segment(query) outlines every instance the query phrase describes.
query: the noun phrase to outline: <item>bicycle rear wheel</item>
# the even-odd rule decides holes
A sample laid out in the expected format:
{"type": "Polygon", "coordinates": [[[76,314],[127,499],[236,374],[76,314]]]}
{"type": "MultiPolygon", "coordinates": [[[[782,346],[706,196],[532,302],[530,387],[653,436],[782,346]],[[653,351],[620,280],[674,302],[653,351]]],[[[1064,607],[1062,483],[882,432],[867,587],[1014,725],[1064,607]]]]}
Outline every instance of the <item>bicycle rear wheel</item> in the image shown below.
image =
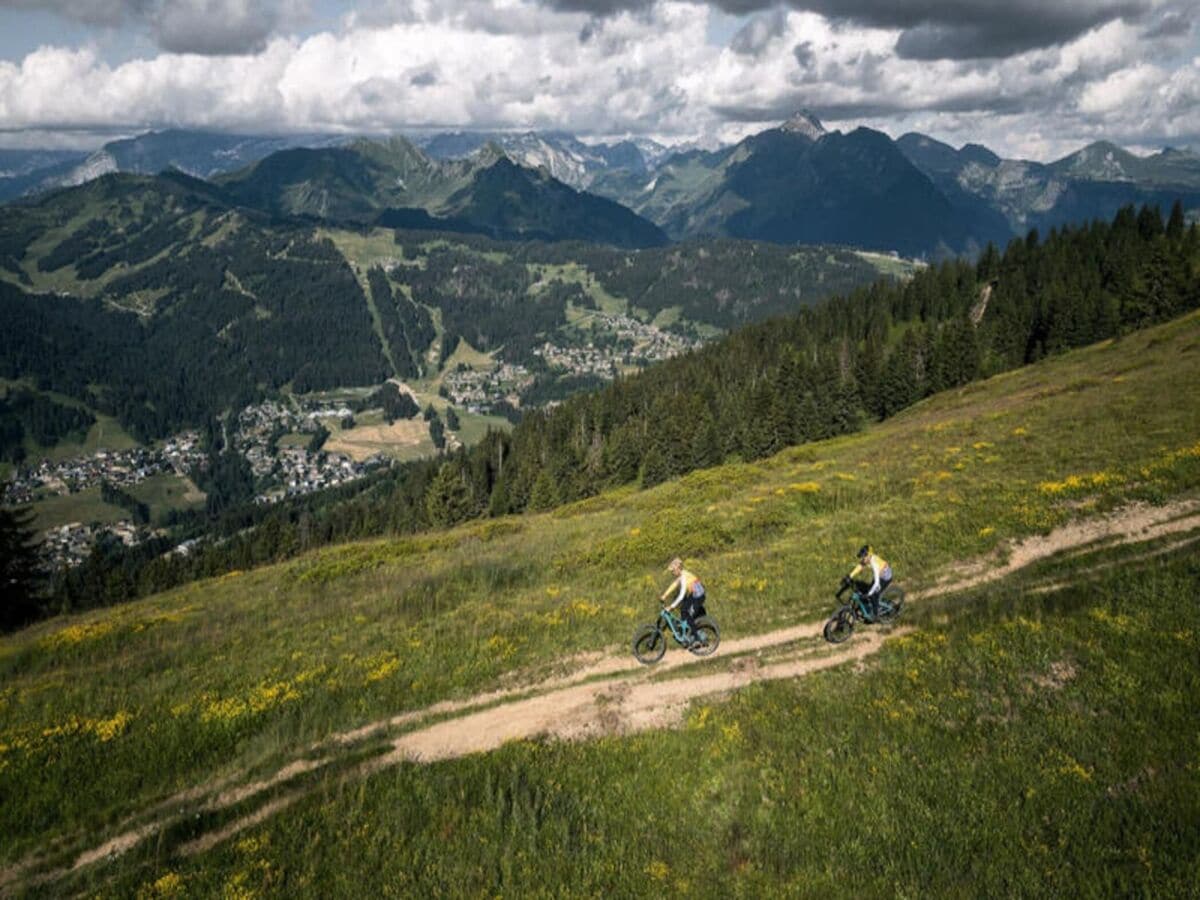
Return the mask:
{"type": "Polygon", "coordinates": [[[876,620],[882,624],[888,624],[898,619],[904,600],[904,591],[897,587],[889,587],[881,596],[879,602],[879,613],[876,620]]]}
{"type": "Polygon", "coordinates": [[[719,629],[715,621],[706,615],[695,620],[695,642],[688,649],[694,656],[708,656],[716,650],[720,640],[719,629]]]}

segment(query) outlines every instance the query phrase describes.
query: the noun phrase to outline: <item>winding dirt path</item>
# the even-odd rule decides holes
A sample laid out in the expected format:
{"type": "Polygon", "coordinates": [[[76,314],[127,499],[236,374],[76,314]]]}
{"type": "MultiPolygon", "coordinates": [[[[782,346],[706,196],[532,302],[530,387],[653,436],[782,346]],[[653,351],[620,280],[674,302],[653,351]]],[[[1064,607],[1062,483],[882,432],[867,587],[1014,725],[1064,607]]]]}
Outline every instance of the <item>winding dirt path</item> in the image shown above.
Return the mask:
{"type": "MultiPolygon", "coordinates": [[[[355,780],[402,763],[427,763],[493,750],[510,741],[544,736],[564,740],[585,740],[603,735],[631,733],[678,724],[694,699],[731,693],[751,683],[800,677],[848,662],[864,660],[905,629],[863,631],[836,648],[821,642],[822,620],[722,642],[716,655],[708,660],[673,651],[654,667],[643,667],[624,652],[617,655],[592,654],[569,673],[526,686],[489,691],[464,700],[446,701],[333,735],[301,752],[320,757],[298,759],[265,779],[233,787],[228,776],[154,805],[161,818],[129,829],[80,854],[65,868],[32,875],[40,863],[36,855],[0,872],[0,892],[8,893],[23,880],[26,886],[51,883],[76,870],[125,853],[191,814],[226,810],[340,760],[338,751],[397,728],[417,725],[393,739],[389,750],[336,776],[341,781],[355,780]],[[661,678],[661,674],[707,663],[715,670],[690,677],[661,678]],[[776,659],[766,663],[755,654],[765,650],[781,651],[776,659]],[[422,726],[423,719],[450,717],[422,726]]],[[[1144,542],[1200,529],[1200,498],[1154,507],[1137,503],[1091,519],[1069,523],[1044,536],[1036,536],[1006,545],[988,556],[963,565],[928,589],[909,593],[910,600],[953,593],[1002,579],[1040,560],[1072,550],[1144,542]]],[[[178,848],[183,855],[198,854],[261,822],[308,795],[304,787],[274,797],[258,809],[178,848]]]]}

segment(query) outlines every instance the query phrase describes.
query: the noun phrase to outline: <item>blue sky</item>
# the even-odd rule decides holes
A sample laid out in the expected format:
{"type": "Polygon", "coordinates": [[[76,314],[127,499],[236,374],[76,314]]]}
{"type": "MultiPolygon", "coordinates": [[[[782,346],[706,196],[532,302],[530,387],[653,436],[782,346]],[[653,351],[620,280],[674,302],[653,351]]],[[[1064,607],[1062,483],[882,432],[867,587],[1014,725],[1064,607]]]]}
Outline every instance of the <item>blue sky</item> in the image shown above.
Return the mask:
{"type": "Polygon", "coordinates": [[[790,0],[374,0],[359,4],[309,0],[0,0],[0,144],[94,146],[113,135],[169,126],[261,133],[324,132],[375,134],[429,128],[565,129],[593,138],[644,134],[665,141],[727,141],[770,126],[801,107],[813,110],[830,128],[876,127],[895,136],[914,129],[951,143],[982,142],[1005,155],[1048,160],[1099,138],[1147,152],[1165,144],[1200,147],[1200,29],[1192,0],[790,0]]]}

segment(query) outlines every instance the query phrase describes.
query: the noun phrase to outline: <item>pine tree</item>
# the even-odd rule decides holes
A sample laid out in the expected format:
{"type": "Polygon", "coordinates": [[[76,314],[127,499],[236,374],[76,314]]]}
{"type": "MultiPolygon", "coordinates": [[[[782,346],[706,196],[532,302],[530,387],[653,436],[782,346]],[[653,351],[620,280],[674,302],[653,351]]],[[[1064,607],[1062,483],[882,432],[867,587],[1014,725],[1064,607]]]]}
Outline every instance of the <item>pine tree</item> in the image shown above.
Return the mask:
{"type": "Polygon", "coordinates": [[[1177,243],[1183,238],[1185,227],[1185,219],[1182,204],[1177,198],[1172,207],[1168,222],[1166,229],[1166,236],[1173,243],[1177,243]]]}
{"type": "Polygon", "coordinates": [[[33,531],[28,527],[32,521],[32,512],[0,507],[0,618],[0,631],[8,631],[28,623],[42,614],[36,546],[33,531]]]}
{"type": "Polygon", "coordinates": [[[548,469],[543,468],[535,479],[530,493],[529,508],[535,512],[552,508],[560,502],[560,498],[556,480],[548,469]]]}
{"type": "Polygon", "coordinates": [[[428,522],[437,527],[446,527],[462,521],[469,517],[474,511],[474,499],[471,493],[471,485],[460,466],[454,462],[447,461],[441,465],[425,494],[425,506],[428,522]]]}

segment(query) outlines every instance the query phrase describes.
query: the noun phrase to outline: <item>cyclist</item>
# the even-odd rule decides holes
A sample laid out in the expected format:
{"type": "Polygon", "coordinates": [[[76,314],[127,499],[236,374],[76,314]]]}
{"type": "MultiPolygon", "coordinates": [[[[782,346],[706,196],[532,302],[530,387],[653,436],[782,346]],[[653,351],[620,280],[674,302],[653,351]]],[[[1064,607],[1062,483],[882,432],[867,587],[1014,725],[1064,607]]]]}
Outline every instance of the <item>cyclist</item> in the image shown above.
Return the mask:
{"type": "Polygon", "coordinates": [[[858,564],[847,576],[848,580],[853,580],[867,569],[871,570],[873,580],[866,596],[870,606],[870,612],[872,619],[877,619],[879,611],[879,599],[882,593],[892,581],[893,575],[890,564],[875,553],[870,545],[863,545],[858,552],[858,564]]]}
{"type": "Polygon", "coordinates": [[[660,598],[664,603],[675,593],[675,599],[666,609],[673,610],[682,605],[682,617],[688,629],[687,633],[694,643],[695,619],[706,614],[704,606],[705,590],[698,577],[683,567],[682,559],[676,557],[669,563],[668,570],[675,578],[671,585],[664,591],[660,598]]]}

